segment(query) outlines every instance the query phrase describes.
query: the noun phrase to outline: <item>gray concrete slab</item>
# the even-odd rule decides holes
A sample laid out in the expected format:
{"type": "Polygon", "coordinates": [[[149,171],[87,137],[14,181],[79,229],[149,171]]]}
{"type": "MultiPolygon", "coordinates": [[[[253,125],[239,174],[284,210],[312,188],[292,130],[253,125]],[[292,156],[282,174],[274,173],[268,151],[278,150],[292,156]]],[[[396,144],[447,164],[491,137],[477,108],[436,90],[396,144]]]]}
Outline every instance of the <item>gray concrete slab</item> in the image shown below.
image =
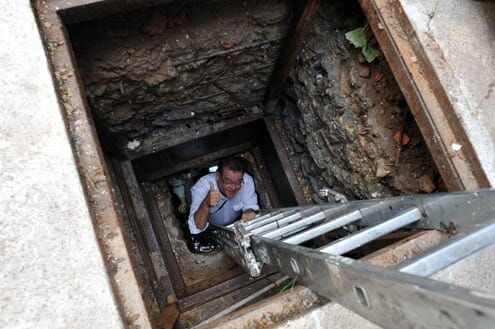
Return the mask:
{"type": "Polygon", "coordinates": [[[495,33],[495,2],[481,2],[469,0],[399,0],[403,7],[405,12],[415,29],[416,33],[445,89],[457,115],[460,119],[487,175],[491,185],[495,187],[495,33]]]}
{"type": "Polygon", "coordinates": [[[5,0],[0,3],[2,17],[0,24],[0,115],[0,328],[122,328],[123,324],[118,311],[93,228],[58,103],[55,95],[53,83],[29,0],[5,0]]]}

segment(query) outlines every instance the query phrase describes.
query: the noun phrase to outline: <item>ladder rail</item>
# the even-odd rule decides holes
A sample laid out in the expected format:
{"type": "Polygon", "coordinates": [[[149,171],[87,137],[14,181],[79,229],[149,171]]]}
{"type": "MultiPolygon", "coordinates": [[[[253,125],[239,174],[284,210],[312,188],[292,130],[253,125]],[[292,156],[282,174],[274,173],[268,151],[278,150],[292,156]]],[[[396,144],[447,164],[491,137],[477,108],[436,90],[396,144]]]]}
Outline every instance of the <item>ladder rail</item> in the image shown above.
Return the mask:
{"type": "Polygon", "coordinates": [[[355,233],[333,242],[319,249],[320,252],[338,255],[342,255],[363,245],[377,238],[385,235],[405,226],[413,223],[422,218],[422,214],[419,208],[414,207],[389,220],[383,222],[377,225],[355,233]]]}
{"type": "Polygon", "coordinates": [[[301,246],[285,244],[279,241],[253,235],[252,242],[254,252],[261,260],[291,277],[295,278],[304,285],[385,328],[411,328],[416,327],[433,328],[492,328],[495,321],[495,296],[478,292],[437,281],[431,280],[354,260],[337,255],[325,254],[301,246]]]}
{"type": "Polygon", "coordinates": [[[230,255],[254,276],[260,275],[263,264],[267,264],[289,276],[295,278],[304,285],[333,300],[384,328],[411,327],[462,328],[492,328],[495,321],[495,296],[488,294],[428,279],[426,277],[482,248],[495,243],[495,188],[471,192],[460,192],[392,198],[380,200],[352,201],[346,204],[281,209],[274,211],[251,223],[238,222],[228,227],[217,227],[219,240],[230,255]],[[457,234],[425,252],[412,256],[410,260],[391,268],[384,268],[358,261],[341,255],[379,237],[403,227],[411,228],[438,229],[457,234]],[[317,250],[298,245],[339,228],[353,232],[317,250]]]}
{"type": "Polygon", "coordinates": [[[397,265],[396,268],[402,272],[424,277],[428,277],[448,266],[494,243],[495,239],[495,220],[494,223],[488,225],[478,230],[464,234],[456,235],[422,254],[417,255],[397,265]]]}

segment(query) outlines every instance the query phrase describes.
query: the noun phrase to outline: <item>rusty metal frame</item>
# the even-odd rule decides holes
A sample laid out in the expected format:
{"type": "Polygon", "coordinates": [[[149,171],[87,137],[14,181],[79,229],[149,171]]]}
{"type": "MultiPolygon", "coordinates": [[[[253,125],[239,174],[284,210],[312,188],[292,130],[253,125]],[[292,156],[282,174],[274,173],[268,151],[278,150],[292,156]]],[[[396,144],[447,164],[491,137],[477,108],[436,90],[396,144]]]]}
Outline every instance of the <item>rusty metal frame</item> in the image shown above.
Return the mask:
{"type": "Polygon", "coordinates": [[[85,93],[66,31],[64,23],[59,14],[60,1],[33,0],[32,4],[53,74],[54,83],[62,112],[71,141],[72,148],[81,179],[87,198],[89,211],[93,222],[93,226],[100,246],[121,317],[125,326],[148,328],[152,326],[146,306],[142,297],[139,283],[128,250],[128,241],[121,217],[117,208],[109,176],[86,99],[85,93]]]}
{"type": "Polygon", "coordinates": [[[411,23],[404,12],[399,0],[359,0],[360,4],[388,62],[429,149],[440,173],[449,191],[460,190],[471,190],[491,186],[470,141],[436,72],[433,65],[422,46],[411,23]],[[451,150],[454,142],[463,145],[462,149],[458,151],[451,150]]]}

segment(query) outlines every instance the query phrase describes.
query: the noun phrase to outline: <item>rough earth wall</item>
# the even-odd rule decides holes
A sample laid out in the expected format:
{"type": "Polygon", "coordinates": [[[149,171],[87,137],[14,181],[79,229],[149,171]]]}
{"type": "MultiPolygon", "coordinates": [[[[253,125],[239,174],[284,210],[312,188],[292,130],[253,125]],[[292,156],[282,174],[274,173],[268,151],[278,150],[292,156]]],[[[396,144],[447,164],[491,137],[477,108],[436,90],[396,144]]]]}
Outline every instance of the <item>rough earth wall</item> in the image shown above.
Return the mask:
{"type": "Polygon", "coordinates": [[[373,198],[434,191],[440,182],[434,164],[400,91],[383,56],[370,63],[366,62],[359,52],[345,37],[345,33],[358,27],[365,27],[369,42],[377,46],[357,3],[353,5],[342,1],[322,3],[296,65],[293,69],[281,100],[280,116],[281,132],[287,142],[290,158],[308,186],[307,197],[319,202],[317,190],[323,187],[333,188],[352,198],[373,198]],[[404,145],[398,150],[401,131],[404,145]]]}
{"type": "Polygon", "coordinates": [[[199,136],[211,128],[218,129],[228,121],[245,116],[260,116],[265,90],[291,17],[290,1],[220,1],[183,1],[130,13],[117,15],[73,26],[69,30],[92,112],[101,125],[106,127],[113,139],[130,148],[150,152],[199,136]]]}
{"type": "MultiPolygon", "coordinates": [[[[291,17],[290,1],[253,1],[182,2],[70,27],[71,36],[91,108],[97,120],[112,137],[113,141],[142,154],[149,153],[213,132],[232,120],[262,116],[263,97],[291,17]]],[[[400,91],[384,58],[380,57],[371,63],[365,62],[360,54],[345,38],[345,32],[367,24],[357,2],[343,1],[323,2],[280,101],[279,121],[294,167],[307,187],[308,200],[320,201],[316,194],[318,188],[331,187],[353,198],[366,198],[434,191],[441,185],[434,165],[400,91]],[[398,152],[397,142],[402,129],[408,142],[398,152]]],[[[370,43],[376,43],[369,28],[365,28],[370,43]]]]}

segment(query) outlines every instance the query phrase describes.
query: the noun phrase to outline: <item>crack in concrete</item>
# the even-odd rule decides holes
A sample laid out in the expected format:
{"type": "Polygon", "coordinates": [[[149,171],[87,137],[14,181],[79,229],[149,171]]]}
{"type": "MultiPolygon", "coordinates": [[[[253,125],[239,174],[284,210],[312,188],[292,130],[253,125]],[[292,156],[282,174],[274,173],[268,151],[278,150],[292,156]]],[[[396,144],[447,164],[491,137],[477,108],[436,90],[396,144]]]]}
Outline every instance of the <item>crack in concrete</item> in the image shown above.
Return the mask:
{"type": "Polygon", "coordinates": [[[428,32],[431,32],[431,23],[433,19],[434,18],[438,7],[439,1],[440,0],[436,0],[438,1],[435,1],[434,8],[432,12],[427,13],[427,15],[429,18],[427,25],[427,28],[428,32]]]}

